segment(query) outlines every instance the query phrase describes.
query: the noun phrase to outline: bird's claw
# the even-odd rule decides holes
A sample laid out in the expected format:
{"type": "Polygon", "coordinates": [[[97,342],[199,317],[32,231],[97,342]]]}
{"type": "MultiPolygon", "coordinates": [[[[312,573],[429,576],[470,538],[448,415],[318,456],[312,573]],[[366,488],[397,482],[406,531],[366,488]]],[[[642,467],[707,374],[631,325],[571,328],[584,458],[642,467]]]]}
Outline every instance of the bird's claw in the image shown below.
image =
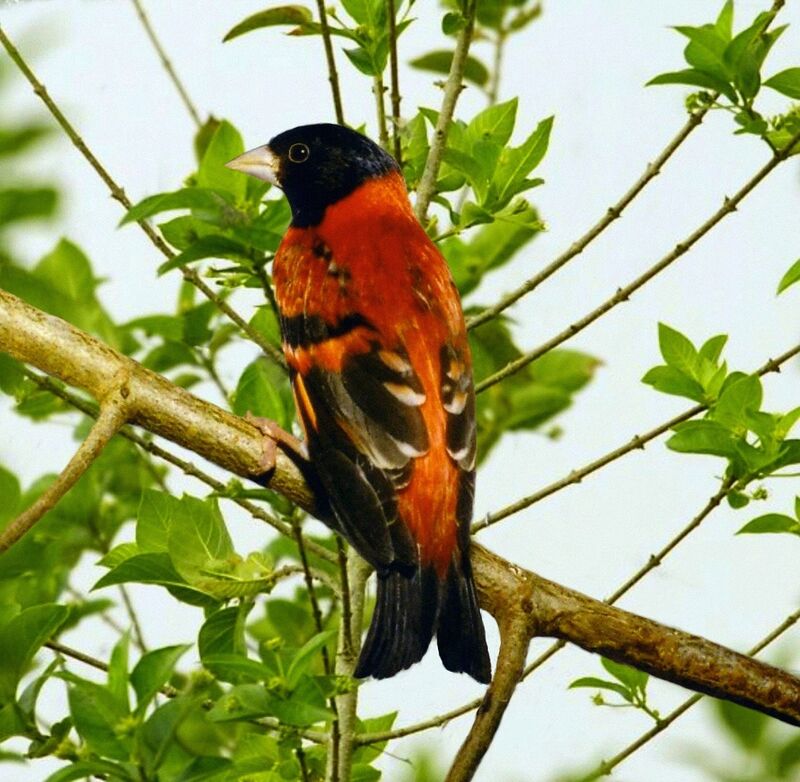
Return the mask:
{"type": "Polygon", "coordinates": [[[304,459],[308,459],[305,447],[303,443],[280,427],[274,420],[255,416],[248,411],[245,416],[245,420],[254,426],[265,435],[262,444],[262,457],[259,467],[262,474],[273,471],[275,467],[278,447],[280,445],[298,455],[304,459]]]}

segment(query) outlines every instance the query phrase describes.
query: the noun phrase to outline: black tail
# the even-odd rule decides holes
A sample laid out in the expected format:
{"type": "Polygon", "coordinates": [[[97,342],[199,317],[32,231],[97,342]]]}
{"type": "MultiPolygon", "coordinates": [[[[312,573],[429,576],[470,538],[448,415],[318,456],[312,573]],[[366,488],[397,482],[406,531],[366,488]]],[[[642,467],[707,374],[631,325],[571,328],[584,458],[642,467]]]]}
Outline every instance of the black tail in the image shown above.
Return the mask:
{"type": "Polygon", "coordinates": [[[372,620],[354,675],[359,678],[370,676],[380,679],[390,677],[417,662],[423,657],[438,626],[437,639],[441,659],[448,670],[467,673],[480,682],[489,683],[491,676],[491,667],[469,563],[456,565],[457,553],[444,581],[440,582],[433,566],[421,567],[411,577],[395,571],[378,575],[376,605],[372,620]]]}
{"type": "Polygon", "coordinates": [[[465,672],[479,682],[489,684],[492,675],[491,664],[486,643],[484,629],[478,605],[469,557],[455,552],[443,586],[437,633],[437,643],[440,656],[445,668],[453,672],[465,672]]]}

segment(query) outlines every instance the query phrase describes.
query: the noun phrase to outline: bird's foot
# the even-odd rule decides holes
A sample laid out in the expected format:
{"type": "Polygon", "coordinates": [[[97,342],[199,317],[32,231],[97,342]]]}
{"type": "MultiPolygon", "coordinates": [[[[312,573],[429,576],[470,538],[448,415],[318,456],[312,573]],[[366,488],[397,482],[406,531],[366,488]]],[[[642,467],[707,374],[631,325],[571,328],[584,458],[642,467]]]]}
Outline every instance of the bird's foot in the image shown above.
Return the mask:
{"type": "Polygon", "coordinates": [[[278,447],[282,445],[282,450],[291,451],[290,458],[294,455],[305,461],[308,457],[305,445],[299,440],[283,429],[273,420],[261,417],[254,416],[248,411],[245,416],[245,420],[264,434],[262,459],[260,464],[261,474],[271,472],[275,467],[278,447]]]}

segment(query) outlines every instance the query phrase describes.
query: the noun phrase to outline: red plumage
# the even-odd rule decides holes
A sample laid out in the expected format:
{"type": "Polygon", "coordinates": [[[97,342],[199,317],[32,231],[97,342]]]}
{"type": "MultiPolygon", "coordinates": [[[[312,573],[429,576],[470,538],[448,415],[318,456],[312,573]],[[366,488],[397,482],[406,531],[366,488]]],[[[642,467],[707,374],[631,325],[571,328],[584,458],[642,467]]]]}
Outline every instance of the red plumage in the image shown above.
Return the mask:
{"type": "Polygon", "coordinates": [[[356,675],[390,676],[420,659],[436,631],[441,658],[450,670],[464,671],[481,681],[488,681],[491,671],[468,558],[474,475],[475,441],[474,396],[469,348],[459,298],[445,261],[414,216],[401,174],[386,153],[363,137],[339,126],[321,125],[293,129],[238,160],[268,156],[271,174],[261,174],[285,187],[294,218],[274,258],[273,279],[296,402],[312,460],[331,499],[337,529],[378,571],[378,602],[356,675]]]}

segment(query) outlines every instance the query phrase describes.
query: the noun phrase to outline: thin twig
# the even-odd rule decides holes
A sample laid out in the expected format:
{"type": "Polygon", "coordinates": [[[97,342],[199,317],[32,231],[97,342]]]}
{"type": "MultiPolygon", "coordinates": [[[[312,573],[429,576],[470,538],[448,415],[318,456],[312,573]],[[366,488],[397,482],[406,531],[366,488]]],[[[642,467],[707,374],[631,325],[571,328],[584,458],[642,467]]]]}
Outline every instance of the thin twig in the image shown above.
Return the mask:
{"type": "Polygon", "coordinates": [[[129,414],[129,410],[126,402],[127,392],[124,378],[119,385],[111,391],[101,404],[99,414],[87,437],[81,444],[67,465],[55,480],[30,507],[21,513],[0,532],[0,553],[5,552],[21,538],[50,510],[57,504],[94,462],[111,439],[125,423],[129,414]]]}
{"type": "Polygon", "coordinates": [[[504,48],[507,37],[507,31],[502,27],[497,32],[494,41],[494,54],[490,85],[487,92],[488,104],[491,106],[496,104],[498,99],[501,76],[503,53],[504,48]]]}
{"type": "Polygon", "coordinates": [[[707,220],[671,251],[644,273],[625,286],[618,289],[615,294],[589,313],[540,346],[509,363],[505,367],[476,385],[476,392],[480,393],[495,384],[509,377],[554,348],[571,338],[621,303],[628,300],[632,294],[685,254],[691,247],[728,215],[737,209],[738,205],[781,163],[789,157],[800,141],[800,132],[793,135],[789,143],[779,152],[771,157],[769,161],[730,198],[725,198],[721,207],[712,214],[707,220]]]}
{"type": "Polygon", "coordinates": [[[389,45],[391,89],[392,123],[393,154],[398,164],[402,166],[401,123],[401,95],[399,83],[399,73],[396,18],[396,7],[395,0],[387,0],[387,10],[389,21],[389,45]]]}
{"type": "MultiPolygon", "coordinates": [[[[351,547],[347,552],[346,578],[342,582],[348,584],[349,611],[347,621],[343,610],[337,646],[336,675],[343,677],[352,677],[356,664],[359,650],[361,629],[363,618],[366,581],[370,571],[369,567],[351,547]]],[[[326,774],[326,782],[346,782],[351,779],[357,720],[357,706],[358,692],[357,688],[353,688],[337,696],[337,731],[329,746],[329,758],[326,774]]]]}
{"type": "Polygon", "coordinates": [[[376,115],[379,132],[379,141],[381,146],[388,151],[389,147],[389,137],[385,107],[385,88],[382,76],[379,74],[373,77],[373,92],[376,103],[376,115]]]}
{"type": "Polygon", "coordinates": [[[653,162],[649,163],[640,177],[616,203],[607,209],[603,216],[565,251],[515,290],[499,299],[496,303],[468,320],[468,329],[475,328],[491,320],[537,287],[574,258],[580,254],[615,221],[619,218],[627,207],[662,169],[665,164],[690,135],[701,123],[709,108],[704,108],[692,114],[677,134],[667,145],[653,162]]]}
{"type": "MultiPolygon", "coordinates": [[[[582,467],[571,471],[568,475],[517,501],[489,515],[483,520],[474,524],[472,531],[477,532],[502,520],[571,485],[578,484],[586,477],[634,450],[643,450],[646,444],[675,426],[698,415],[708,409],[707,405],[696,405],[641,435],[636,435],[625,443],[582,467]]],[[[773,372],[779,372],[782,365],[800,354],[800,343],[758,368],[755,373],[760,376],[773,372]]]]}
{"type": "Polygon", "coordinates": [[[154,30],[140,0],[132,0],[134,7],[147,35],[158,55],[163,67],[176,89],[185,107],[198,128],[202,126],[202,120],[185,87],[179,78],[174,68],[154,30]]]}
{"type": "Polygon", "coordinates": [[[415,209],[416,217],[424,224],[429,206],[435,193],[436,182],[457,100],[463,88],[463,75],[473,35],[476,7],[476,0],[468,0],[465,12],[465,24],[459,33],[454,51],[449,73],[444,89],[444,94],[441,107],[423,172],[418,185],[415,209]]]}
{"type": "MultiPolygon", "coordinates": [[[[86,144],[80,135],[49,95],[45,87],[38,79],[0,26],[0,41],[16,65],[32,86],[35,94],[40,98],[74,145],[84,157],[107,186],[113,199],[119,202],[126,210],[130,210],[133,205],[122,187],[115,181],[86,144]]],[[[213,303],[277,364],[285,368],[285,362],[281,354],[239,315],[230,306],[222,297],[214,292],[200,277],[194,269],[182,266],[181,271],[184,278],[194,286],[213,303]]],[[[160,252],[168,258],[173,258],[175,254],[147,220],[139,220],[137,223],[160,252]]]]}
{"type": "MultiPolygon", "coordinates": [[[[497,302],[469,320],[466,326],[470,329],[482,325],[495,317],[527,294],[531,292],[554,273],[578,255],[612,223],[620,217],[622,213],[654,177],[658,175],[665,164],[700,123],[720,95],[714,91],[710,97],[709,104],[691,113],[685,124],[652,163],[648,164],[643,174],[621,198],[605,212],[599,221],[565,251],[539,272],[515,290],[503,297],[497,302]]],[[[765,31],[785,4],[785,0],[774,0],[768,13],[771,17],[765,31]]],[[[496,48],[495,75],[499,69],[498,61],[502,54],[499,39],[496,48]]],[[[496,100],[496,85],[489,91],[490,103],[496,100]]]]}
{"type": "MultiPolygon", "coordinates": [[[[227,498],[228,494],[226,485],[198,468],[192,463],[181,458],[141,436],[128,427],[123,427],[118,434],[132,442],[148,453],[178,468],[185,474],[195,478],[208,486],[219,495],[227,498]]],[[[97,417],[97,409],[80,397],[62,388],[51,380],[25,368],[24,374],[40,387],[54,394],[85,414],[93,417],[97,417]]],[[[244,509],[254,518],[266,523],[284,536],[295,537],[292,528],[247,499],[233,496],[230,500],[244,509]]],[[[330,562],[337,562],[336,556],[322,546],[312,541],[305,541],[305,549],[317,556],[330,562]]]]}
{"type": "Polygon", "coordinates": [[[317,6],[325,52],[332,95],[337,123],[341,125],[345,124],[342,102],[330,29],[326,10],[324,0],[317,0],[317,6]]]}
{"type": "MultiPolygon", "coordinates": [[[[610,775],[613,770],[646,744],[662,733],[705,696],[696,693],[667,715],[659,720],[656,725],[610,759],[601,763],[594,771],[582,778],[580,782],[590,782],[604,776],[610,775]]],[[[779,626],[772,631],[747,653],[750,656],[754,656],[764,649],[787,630],[800,621],[800,609],[785,619],[779,626]]]]}

